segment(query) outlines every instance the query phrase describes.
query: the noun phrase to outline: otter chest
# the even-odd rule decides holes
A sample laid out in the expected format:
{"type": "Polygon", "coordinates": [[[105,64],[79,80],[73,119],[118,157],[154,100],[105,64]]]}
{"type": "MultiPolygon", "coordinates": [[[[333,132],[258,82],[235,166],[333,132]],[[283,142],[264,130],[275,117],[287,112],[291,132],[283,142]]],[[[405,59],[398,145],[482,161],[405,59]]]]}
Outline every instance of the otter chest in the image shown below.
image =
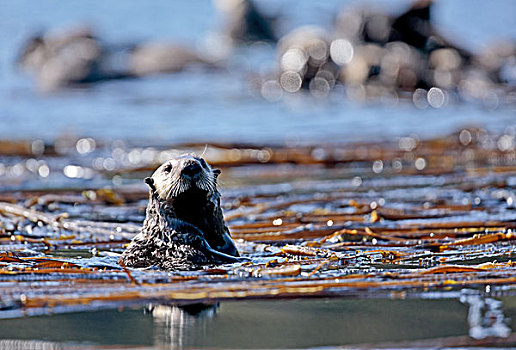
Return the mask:
{"type": "Polygon", "coordinates": [[[190,191],[187,196],[181,196],[181,195],[174,199],[175,214],[183,219],[183,220],[191,223],[203,232],[209,232],[213,230],[213,218],[214,206],[212,202],[208,200],[206,192],[200,191],[190,191]],[[198,204],[202,203],[202,205],[198,204]]]}

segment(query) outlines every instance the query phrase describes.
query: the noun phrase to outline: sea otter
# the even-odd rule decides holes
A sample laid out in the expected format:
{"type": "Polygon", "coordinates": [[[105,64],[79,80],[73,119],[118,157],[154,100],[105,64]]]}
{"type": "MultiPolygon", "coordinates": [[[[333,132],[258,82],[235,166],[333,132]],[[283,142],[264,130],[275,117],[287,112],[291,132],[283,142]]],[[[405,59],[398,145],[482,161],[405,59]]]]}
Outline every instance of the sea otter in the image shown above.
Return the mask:
{"type": "Polygon", "coordinates": [[[217,189],[217,180],[220,170],[214,170],[202,158],[192,155],[183,155],[165,162],[149,177],[144,180],[150,188],[149,199],[144,222],[140,233],[135,236],[119,260],[119,264],[130,267],[156,267],[166,270],[189,270],[199,268],[207,264],[229,263],[242,261],[226,226],[220,206],[220,194],[217,189]]]}

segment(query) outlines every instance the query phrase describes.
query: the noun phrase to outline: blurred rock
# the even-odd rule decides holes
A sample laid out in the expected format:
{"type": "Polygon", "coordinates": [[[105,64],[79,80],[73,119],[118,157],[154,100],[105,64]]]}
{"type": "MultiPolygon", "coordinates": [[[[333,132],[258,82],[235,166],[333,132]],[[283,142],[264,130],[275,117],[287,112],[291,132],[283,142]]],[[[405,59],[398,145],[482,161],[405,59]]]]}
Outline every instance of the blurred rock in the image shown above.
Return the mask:
{"type": "Polygon", "coordinates": [[[39,88],[43,90],[52,90],[58,87],[74,83],[81,83],[114,78],[111,73],[99,71],[100,62],[103,50],[90,28],[82,27],[76,27],[61,33],[50,35],[46,34],[42,35],[37,35],[30,39],[23,49],[18,63],[24,69],[34,74],[37,80],[39,88]]]}
{"type": "Polygon", "coordinates": [[[149,74],[179,72],[194,64],[201,64],[212,67],[213,65],[193,50],[179,45],[159,43],[125,44],[106,44],[96,37],[92,29],[87,27],[77,27],[54,34],[38,34],[29,39],[23,48],[18,60],[19,67],[34,75],[39,89],[43,91],[50,91],[65,87],[89,84],[107,80],[131,78],[149,74]]]}
{"type": "MultiPolygon", "coordinates": [[[[441,108],[454,99],[479,102],[490,108],[497,108],[503,94],[513,92],[516,81],[516,44],[512,42],[501,43],[476,56],[452,42],[440,33],[432,24],[432,0],[417,0],[407,10],[398,15],[393,16],[374,8],[361,5],[349,8],[336,16],[333,34],[318,27],[300,27],[280,39],[278,46],[278,65],[277,82],[287,92],[296,92],[307,88],[316,97],[326,96],[333,87],[340,84],[344,86],[348,98],[361,101],[369,98],[396,101],[400,97],[411,99],[418,108],[441,108]]],[[[271,84],[270,79],[265,82],[271,84]]]]}
{"type": "Polygon", "coordinates": [[[335,82],[337,70],[337,66],[333,61],[330,55],[330,46],[331,44],[330,35],[321,28],[314,26],[308,26],[295,29],[280,40],[278,44],[278,55],[280,63],[280,85],[288,92],[295,92],[302,88],[308,89],[317,95],[319,93],[327,93],[333,86],[335,82]]]}
{"type": "Polygon", "coordinates": [[[223,28],[224,35],[228,37],[233,43],[246,43],[258,41],[277,41],[273,23],[274,19],[268,17],[261,12],[255,5],[253,1],[247,0],[214,0],[214,4],[216,8],[222,16],[224,21],[223,28]]]}
{"type": "Polygon", "coordinates": [[[129,57],[128,70],[129,74],[139,76],[150,74],[163,73],[170,73],[182,71],[187,67],[194,64],[198,64],[211,65],[211,63],[202,58],[193,50],[178,45],[163,43],[148,43],[137,46],[129,57]]]}

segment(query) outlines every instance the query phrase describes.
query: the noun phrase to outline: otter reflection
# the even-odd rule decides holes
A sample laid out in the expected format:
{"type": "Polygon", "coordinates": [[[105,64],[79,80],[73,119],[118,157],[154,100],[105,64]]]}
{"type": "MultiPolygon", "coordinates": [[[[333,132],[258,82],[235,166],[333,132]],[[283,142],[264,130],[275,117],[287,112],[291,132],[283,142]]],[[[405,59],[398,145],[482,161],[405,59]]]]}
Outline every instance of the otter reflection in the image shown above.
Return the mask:
{"type": "Polygon", "coordinates": [[[219,303],[214,304],[194,304],[181,306],[163,305],[152,304],[147,307],[146,311],[152,314],[155,326],[154,341],[154,345],[170,345],[180,347],[190,342],[187,341],[195,336],[204,335],[209,321],[217,312],[219,308],[219,303]]]}

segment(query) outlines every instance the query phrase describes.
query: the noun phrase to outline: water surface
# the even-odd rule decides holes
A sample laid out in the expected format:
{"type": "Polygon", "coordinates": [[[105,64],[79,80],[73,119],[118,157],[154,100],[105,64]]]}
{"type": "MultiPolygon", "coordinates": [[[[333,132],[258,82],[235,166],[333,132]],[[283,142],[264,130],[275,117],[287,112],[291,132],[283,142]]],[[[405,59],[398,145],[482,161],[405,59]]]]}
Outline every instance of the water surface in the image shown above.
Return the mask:
{"type": "MultiPolygon", "coordinates": [[[[3,1],[0,17],[0,138],[41,138],[52,140],[65,133],[109,139],[115,138],[152,140],[157,142],[212,141],[282,142],[298,138],[305,141],[374,139],[417,133],[425,137],[435,136],[468,124],[487,126],[498,131],[513,122],[514,110],[505,108],[494,111],[486,110],[477,105],[457,105],[452,103],[447,108],[418,110],[408,101],[377,103],[370,105],[355,104],[345,99],[343,91],[336,91],[327,102],[305,95],[290,96],[277,103],[266,102],[253,87],[252,78],[271,72],[275,65],[275,47],[262,45],[236,50],[227,62],[228,68],[213,72],[198,70],[137,80],[109,82],[81,90],[70,90],[47,94],[38,93],[31,79],[16,68],[14,62],[22,43],[37,30],[60,30],[79,23],[90,24],[107,43],[141,42],[155,40],[176,42],[203,49],[207,36],[221,28],[220,20],[210,2],[198,0],[189,2],[154,2],[152,6],[145,2],[112,1],[107,4],[100,1],[63,3],[52,1],[33,2],[21,1],[3,1]]],[[[470,1],[437,2],[435,16],[440,29],[466,47],[476,51],[499,37],[516,37],[511,15],[516,11],[514,1],[499,1],[494,2],[470,1]]],[[[336,12],[350,1],[309,2],[303,3],[265,1],[261,5],[268,13],[280,15],[280,32],[284,33],[302,24],[317,24],[329,29],[336,12]],[[296,11],[288,11],[295,3],[296,11]]],[[[404,0],[389,4],[389,11],[395,12],[407,6],[404,0]]]]}
{"type": "MultiPolygon", "coordinates": [[[[0,320],[0,338],[33,339],[71,345],[103,345],[228,348],[297,348],[362,344],[381,344],[425,340],[431,344],[451,344],[468,335],[471,327],[468,323],[468,312],[471,306],[442,294],[440,298],[399,300],[387,298],[363,299],[314,299],[302,300],[226,302],[199,312],[189,312],[176,307],[160,305],[149,306],[144,309],[132,309],[104,311],[35,317],[26,319],[0,320]]],[[[516,312],[514,297],[505,297],[499,311],[507,324],[514,329],[516,312]]]]}

